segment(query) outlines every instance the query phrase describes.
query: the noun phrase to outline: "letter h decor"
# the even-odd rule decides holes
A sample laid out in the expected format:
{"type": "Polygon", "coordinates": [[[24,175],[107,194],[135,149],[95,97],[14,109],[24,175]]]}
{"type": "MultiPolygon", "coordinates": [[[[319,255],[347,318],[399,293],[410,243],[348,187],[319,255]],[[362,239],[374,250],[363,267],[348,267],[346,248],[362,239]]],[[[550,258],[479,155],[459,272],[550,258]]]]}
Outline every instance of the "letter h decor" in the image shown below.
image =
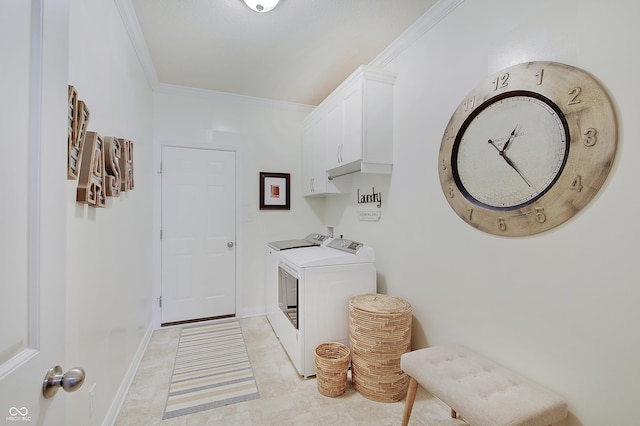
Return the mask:
{"type": "Polygon", "coordinates": [[[133,147],[134,143],[128,139],[118,138],[121,148],[121,155],[119,161],[119,168],[121,175],[121,191],[125,192],[134,189],[133,147]]]}

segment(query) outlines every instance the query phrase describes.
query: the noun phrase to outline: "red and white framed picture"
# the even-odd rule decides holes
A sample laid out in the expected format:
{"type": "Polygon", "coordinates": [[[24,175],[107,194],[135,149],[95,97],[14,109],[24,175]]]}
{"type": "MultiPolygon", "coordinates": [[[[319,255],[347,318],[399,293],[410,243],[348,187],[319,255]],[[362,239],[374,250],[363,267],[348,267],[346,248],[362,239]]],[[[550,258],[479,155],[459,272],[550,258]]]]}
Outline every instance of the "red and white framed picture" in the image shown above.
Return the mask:
{"type": "Polygon", "coordinates": [[[260,172],[260,210],[272,209],[290,210],[290,174],[286,173],[280,173],[260,172]]]}

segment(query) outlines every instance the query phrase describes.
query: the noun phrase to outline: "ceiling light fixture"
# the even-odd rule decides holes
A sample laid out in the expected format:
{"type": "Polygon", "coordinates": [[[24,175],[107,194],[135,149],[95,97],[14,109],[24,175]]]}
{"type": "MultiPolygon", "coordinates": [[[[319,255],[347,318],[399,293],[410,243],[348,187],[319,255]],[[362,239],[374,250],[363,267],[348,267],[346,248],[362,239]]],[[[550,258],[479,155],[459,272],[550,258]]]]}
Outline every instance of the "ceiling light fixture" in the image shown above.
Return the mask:
{"type": "Polygon", "coordinates": [[[275,8],[279,2],[279,0],[243,0],[246,5],[253,10],[257,12],[262,13],[268,12],[275,8]]]}

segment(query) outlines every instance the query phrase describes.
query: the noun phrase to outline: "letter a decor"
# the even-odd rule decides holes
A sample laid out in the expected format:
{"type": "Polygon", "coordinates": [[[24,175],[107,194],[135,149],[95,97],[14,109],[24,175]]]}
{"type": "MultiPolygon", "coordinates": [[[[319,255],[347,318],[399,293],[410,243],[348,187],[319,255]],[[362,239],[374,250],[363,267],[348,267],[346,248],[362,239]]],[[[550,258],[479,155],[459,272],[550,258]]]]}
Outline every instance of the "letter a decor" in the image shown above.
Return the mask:
{"type": "Polygon", "coordinates": [[[87,132],[85,138],[85,142],[78,181],[76,200],[94,207],[105,207],[106,203],[105,182],[105,167],[104,144],[103,138],[97,132],[87,132]]]}

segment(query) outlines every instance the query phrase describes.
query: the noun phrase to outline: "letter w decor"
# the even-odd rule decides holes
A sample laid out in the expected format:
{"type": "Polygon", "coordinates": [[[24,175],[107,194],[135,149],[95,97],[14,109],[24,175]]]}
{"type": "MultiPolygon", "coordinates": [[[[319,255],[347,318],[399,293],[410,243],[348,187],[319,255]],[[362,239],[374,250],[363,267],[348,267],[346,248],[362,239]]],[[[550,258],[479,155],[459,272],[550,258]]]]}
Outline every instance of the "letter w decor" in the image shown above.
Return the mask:
{"type": "Polygon", "coordinates": [[[86,105],[83,101],[78,99],[78,95],[76,89],[71,84],[68,88],[68,179],[77,179],[80,165],[86,129],[89,121],[90,113],[86,105]]]}

